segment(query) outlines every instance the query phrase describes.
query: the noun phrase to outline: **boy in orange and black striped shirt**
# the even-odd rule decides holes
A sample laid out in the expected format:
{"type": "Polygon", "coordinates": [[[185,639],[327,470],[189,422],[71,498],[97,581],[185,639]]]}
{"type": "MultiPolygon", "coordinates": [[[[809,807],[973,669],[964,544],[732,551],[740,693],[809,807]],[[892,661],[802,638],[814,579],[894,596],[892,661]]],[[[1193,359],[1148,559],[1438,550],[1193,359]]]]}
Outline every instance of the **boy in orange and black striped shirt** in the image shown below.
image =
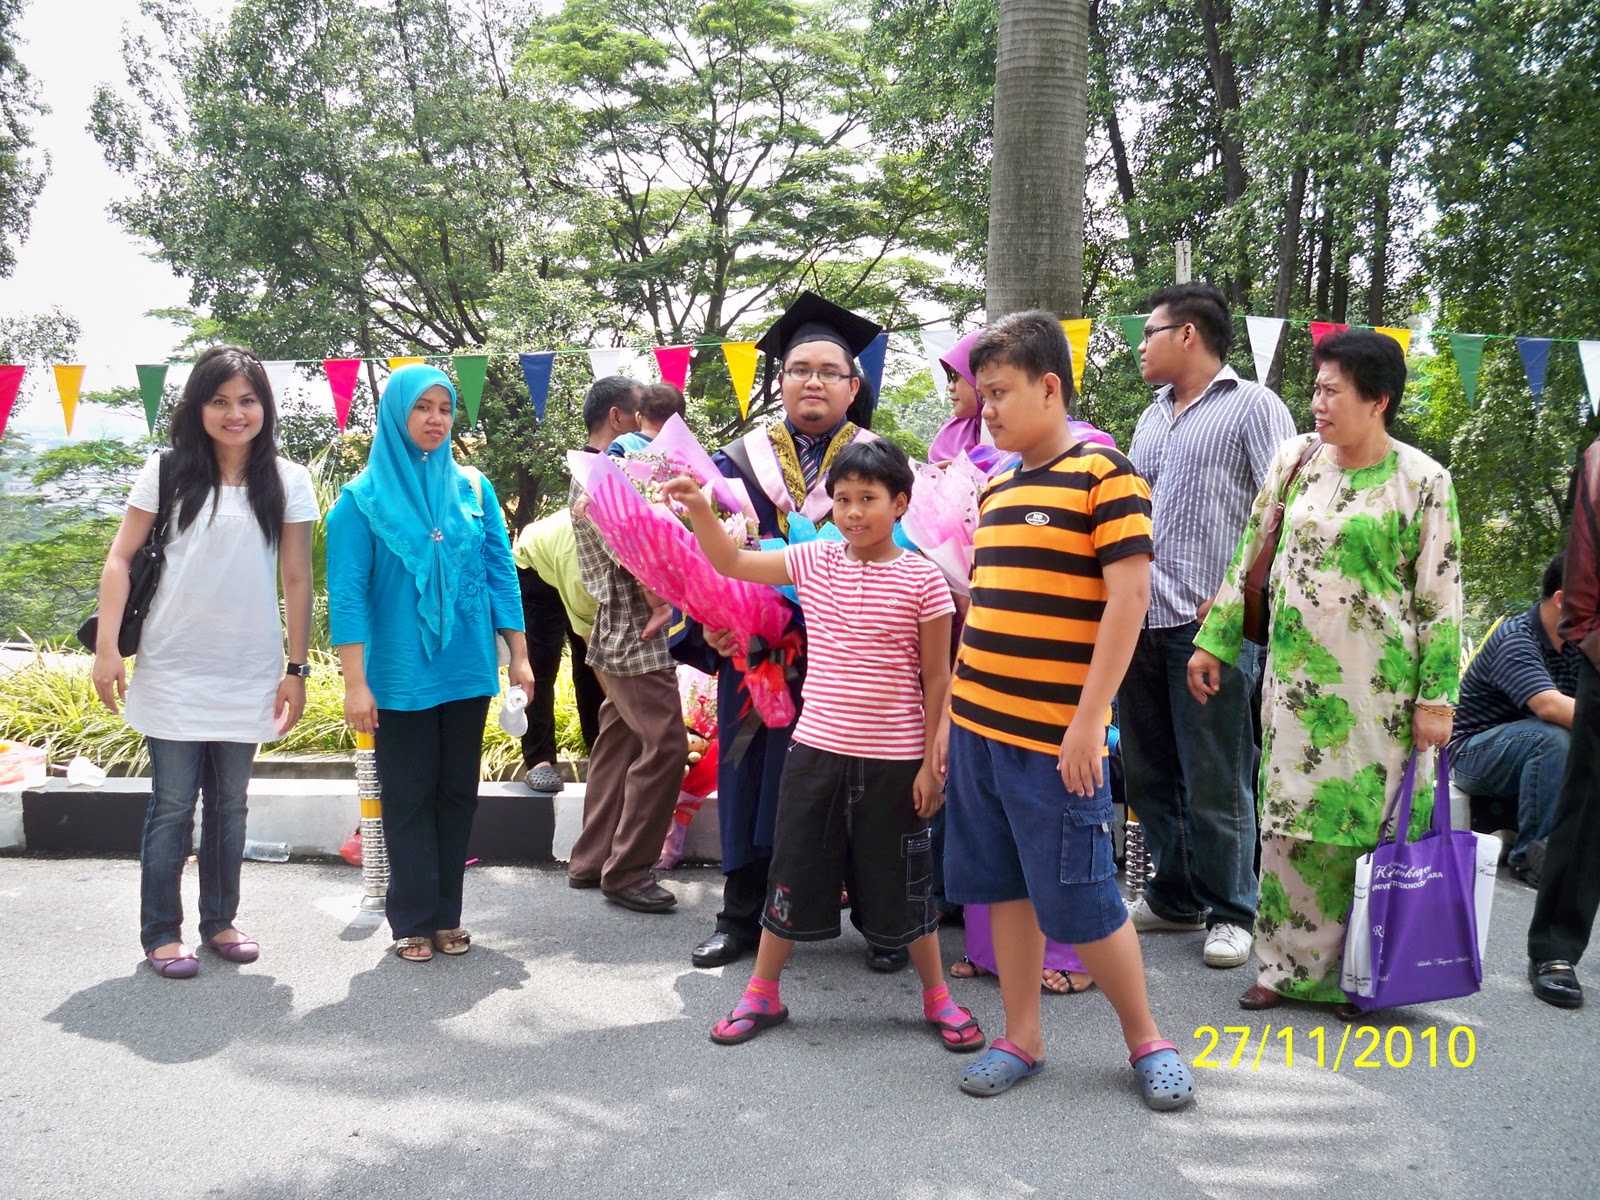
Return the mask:
{"type": "Polygon", "coordinates": [[[1118,1014],[1145,1100],[1152,1108],[1177,1108],[1193,1099],[1193,1081],[1171,1042],[1162,1041],[1149,1009],[1139,945],[1116,886],[1110,826],[1112,805],[1104,760],[1111,701],[1129,664],[1149,600],[1149,567],[1152,551],[1149,488],[1118,451],[1075,441],[1068,426],[1071,398],[1070,349],[1060,323],[1047,312],[1025,312],[1005,318],[986,331],[970,352],[986,423],[998,449],[1020,453],[1021,465],[993,479],[981,498],[969,610],[952,683],[949,719],[935,749],[935,767],[947,773],[946,892],[956,904],[988,904],[1008,1030],[985,1055],[964,1071],[960,1086],[973,1095],[995,1095],[1043,1068],[1039,985],[1045,937],[1073,945],[1118,1014]]]}

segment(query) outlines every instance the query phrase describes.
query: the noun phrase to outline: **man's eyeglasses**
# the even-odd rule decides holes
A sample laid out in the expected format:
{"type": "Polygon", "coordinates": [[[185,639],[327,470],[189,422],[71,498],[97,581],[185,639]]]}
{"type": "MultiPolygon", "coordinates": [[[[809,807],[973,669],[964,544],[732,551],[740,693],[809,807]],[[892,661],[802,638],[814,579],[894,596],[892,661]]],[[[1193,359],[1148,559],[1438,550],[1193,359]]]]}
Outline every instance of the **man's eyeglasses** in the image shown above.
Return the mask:
{"type": "Polygon", "coordinates": [[[1183,328],[1187,326],[1190,322],[1180,322],[1153,327],[1146,326],[1143,331],[1142,342],[1147,342],[1160,332],[1183,328]]]}
{"type": "Polygon", "coordinates": [[[831,385],[850,378],[850,374],[837,371],[831,368],[814,369],[799,366],[782,368],[782,374],[785,379],[802,384],[815,377],[825,385],[831,385]]]}

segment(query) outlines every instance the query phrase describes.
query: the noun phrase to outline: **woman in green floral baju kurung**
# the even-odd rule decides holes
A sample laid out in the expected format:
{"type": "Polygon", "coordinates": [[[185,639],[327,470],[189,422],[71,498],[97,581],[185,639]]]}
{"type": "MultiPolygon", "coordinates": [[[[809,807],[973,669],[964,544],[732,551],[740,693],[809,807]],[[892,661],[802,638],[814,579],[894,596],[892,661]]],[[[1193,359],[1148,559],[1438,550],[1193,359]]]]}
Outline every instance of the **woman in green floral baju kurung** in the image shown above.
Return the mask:
{"type": "Polygon", "coordinates": [[[1348,999],[1338,985],[1356,858],[1375,847],[1385,806],[1393,800],[1414,745],[1419,752],[1411,831],[1421,833],[1431,818],[1434,768],[1432,749],[1447,742],[1460,668],[1459,518],[1449,472],[1421,452],[1391,439],[1386,430],[1404,385],[1405,364],[1397,342],[1376,333],[1353,331],[1327,339],[1317,353],[1319,370],[1313,408],[1318,434],[1293,438],[1280,447],[1224,581],[1198,636],[1188,675],[1191,689],[1203,704],[1221,662],[1234,663],[1243,642],[1243,580],[1263,543],[1263,522],[1313,438],[1322,442],[1290,487],[1278,554],[1269,580],[1270,634],[1263,693],[1263,753],[1260,786],[1261,888],[1254,932],[1260,980],[1240,998],[1244,1008],[1268,1008],[1285,998],[1342,1004],[1348,999]]]}

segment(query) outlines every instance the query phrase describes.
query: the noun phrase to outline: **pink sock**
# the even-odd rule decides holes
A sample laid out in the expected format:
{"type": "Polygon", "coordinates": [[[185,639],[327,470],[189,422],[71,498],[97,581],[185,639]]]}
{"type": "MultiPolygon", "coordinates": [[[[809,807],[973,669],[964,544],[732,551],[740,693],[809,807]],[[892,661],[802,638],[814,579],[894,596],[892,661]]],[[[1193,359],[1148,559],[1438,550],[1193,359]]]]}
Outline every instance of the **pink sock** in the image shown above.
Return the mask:
{"type": "Polygon", "coordinates": [[[950,995],[946,984],[941,983],[931,988],[925,989],[922,995],[925,1017],[930,1020],[966,1020],[966,1014],[954,1001],[950,995]]]}
{"type": "Polygon", "coordinates": [[[779,998],[779,981],[763,979],[753,975],[750,979],[740,1001],[735,1005],[734,1014],[746,1011],[756,1011],[764,1013],[774,1012],[780,1007],[779,998]]]}

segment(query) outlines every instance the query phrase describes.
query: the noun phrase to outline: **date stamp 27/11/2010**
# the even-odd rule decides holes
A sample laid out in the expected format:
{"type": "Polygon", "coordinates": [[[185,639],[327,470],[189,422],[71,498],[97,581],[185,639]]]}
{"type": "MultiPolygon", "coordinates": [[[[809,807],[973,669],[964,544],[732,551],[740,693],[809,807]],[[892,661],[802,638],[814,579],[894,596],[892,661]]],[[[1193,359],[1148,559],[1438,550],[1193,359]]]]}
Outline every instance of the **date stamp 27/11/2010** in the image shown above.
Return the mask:
{"type": "MultiPolygon", "coordinates": [[[[1476,1056],[1476,1040],[1472,1028],[1458,1025],[1444,1032],[1431,1025],[1414,1034],[1404,1026],[1345,1025],[1337,1038],[1331,1038],[1323,1026],[1298,1031],[1289,1025],[1275,1029],[1268,1022],[1257,1036],[1253,1026],[1198,1027],[1193,1038],[1205,1044],[1191,1064],[1194,1068],[1259,1070],[1268,1043],[1282,1043],[1284,1068],[1300,1065],[1339,1071],[1341,1067],[1363,1069],[1420,1067],[1461,1069],[1471,1066],[1476,1056]],[[1227,1043],[1233,1043],[1230,1056],[1227,1043]]],[[[1276,1055],[1267,1066],[1277,1066],[1276,1055]]]]}

